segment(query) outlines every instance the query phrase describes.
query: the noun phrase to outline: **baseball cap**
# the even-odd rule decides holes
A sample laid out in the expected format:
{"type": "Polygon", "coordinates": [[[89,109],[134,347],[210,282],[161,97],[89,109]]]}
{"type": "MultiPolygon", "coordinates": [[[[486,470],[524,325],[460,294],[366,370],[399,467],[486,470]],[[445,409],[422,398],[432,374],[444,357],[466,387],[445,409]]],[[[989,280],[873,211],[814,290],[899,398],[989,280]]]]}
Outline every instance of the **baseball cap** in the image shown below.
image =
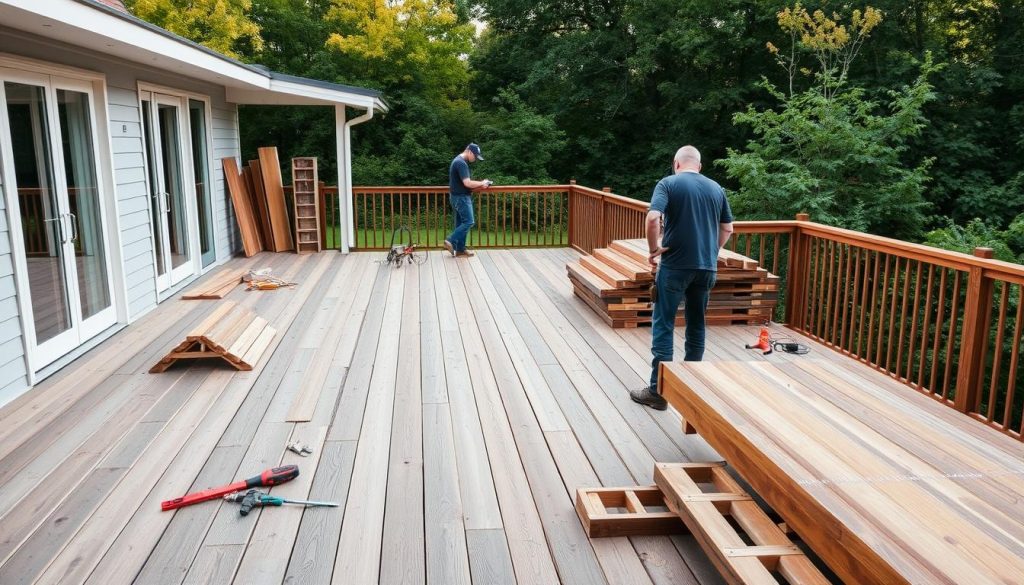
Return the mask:
{"type": "Polygon", "coordinates": [[[475,143],[471,143],[465,148],[471,151],[475,156],[479,160],[485,160],[482,156],[480,147],[475,143]]]}

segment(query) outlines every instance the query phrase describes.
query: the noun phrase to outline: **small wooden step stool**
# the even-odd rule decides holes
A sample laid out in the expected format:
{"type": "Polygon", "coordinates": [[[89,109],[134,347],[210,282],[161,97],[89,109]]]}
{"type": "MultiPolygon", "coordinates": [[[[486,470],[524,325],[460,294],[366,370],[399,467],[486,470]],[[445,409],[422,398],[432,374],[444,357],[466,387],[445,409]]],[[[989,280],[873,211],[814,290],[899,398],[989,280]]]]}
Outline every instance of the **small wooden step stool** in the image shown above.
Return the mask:
{"type": "Polygon", "coordinates": [[[248,371],[253,368],[269,345],[276,332],[266,320],[234,301],[228,301],[223,303],[206,319],[186,336],[185,340],[173,349],[148,371],[152,373],[162,373],[179,360],[207,358],[221,358],[237,370],[248,371]]]}
{"type": "Polygon", "coordinates": [[[578,489],[576,507],[588,536],[594,537],[657,535],[691,532],[727,583],[733,585],[779,585],[778,574],[790,585],[826,585],[831,583],[726,471],[724,462],[712,463],[655,463],[655,487],[578,489]],[[668,512],[650,511],[654,507],[666,507],[668,512]]]}

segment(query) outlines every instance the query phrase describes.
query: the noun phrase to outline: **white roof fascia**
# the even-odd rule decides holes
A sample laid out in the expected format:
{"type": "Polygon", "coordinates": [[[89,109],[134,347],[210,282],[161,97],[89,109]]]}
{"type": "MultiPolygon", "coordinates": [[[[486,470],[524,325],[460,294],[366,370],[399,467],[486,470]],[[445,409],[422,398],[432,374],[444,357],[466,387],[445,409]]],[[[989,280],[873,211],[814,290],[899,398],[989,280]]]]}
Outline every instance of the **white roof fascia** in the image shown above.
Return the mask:
{"type": "MultiPolygon", "coordinates": [[[[158,57],[180,63],[185,70],[196,68],[203,69],[224,78],[221,83],[234,82],[264,88],[269,88],[269,77],[250,68],[200,49],[122,18],[109,14],[90,5],[70,0],[1,0],[0,5],[0,15],[11,7],[38,18],[40,27],[45,27],[45,19],[71,29],[71,33],[80,30],[81,36],[102,37],[110,40],[109,48],[129,45],[142,56],[158,57]]],[[[63,41],[76,44],[76,33],[61,37],[63,41]]],[[[119,51],[104,50],[124,58],[124,54],[119,51]]],[[[46,30],[28,30],[45,36],[46,30]]],[[[84,46],[95,49],[91,43],[80,43],[84,46]]],[[[25,30],[14,22],[5,23],[25,30]]],[[[145,63],[147,59],[131,59],[145,63]]]]}

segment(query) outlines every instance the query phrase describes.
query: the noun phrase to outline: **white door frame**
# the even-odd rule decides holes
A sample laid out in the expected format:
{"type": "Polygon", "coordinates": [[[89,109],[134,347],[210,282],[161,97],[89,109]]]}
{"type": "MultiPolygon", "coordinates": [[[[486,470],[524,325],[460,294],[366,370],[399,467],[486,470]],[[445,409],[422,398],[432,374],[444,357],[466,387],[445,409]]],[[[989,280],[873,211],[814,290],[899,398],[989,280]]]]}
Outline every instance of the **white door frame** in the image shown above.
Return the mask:
{"type": "Polygon", "coordinates": [[[115,248],[119,246],[115,205],[107,204],[114,199],[109,142],[98,130],[101,121],[106,122],[106,113],[96,98],[98,92],[105,97],[103,76],[12,57],[0,54],[0,80],[43,87],[47,106],[48,144],[54,184],[50,187],[56,191],[60,228],[66,235],[72,228],[68,213],[69,197],[60,142],[61,133],[56,96],[57,88],[85,93],[89,101],[90,126],[100,214],[98,235],[103,239],[108,291],[111,305],[83,321],[78,289],[77,268],[72,237],[62,238],[65,273],[65,286],[72,327],[41,344],[37,343],[31,297],[31,290],[16,181],[5,90],[0,93],[0,151],[0,172],[7,169],[3,182],[3,190],[8,211],[9,226],[27,375],[30,384],[34,384],[39,370],[74,350],[87,340],[116,323],[119,316],[125,314],[123,273],[119,264],[115,264],[115,248]]]}
{"type": "MultiPolygon", "coordinates": [[[[192,162],[191,128],[189,122],[189,98],[205,103],[205,115],[207,158],[205,162],[211,184],[215,181],[214,168],[212,158],[213,149],[212,126],[212,102],[209,96],[145,82],[138,82],[138,93],[140,118],[145,115],[141,106],[144,100],[150,102],[151,130],[157,140],[159,131],[156,126],[159,100],[175,100],[179,110],[179,136],[181,152],[183,182],[186,186],[195,184],[195,174],[192,162]]],[[[176,285],[191,276],[203,273],[201,248],[199,240],[198,212],[194,198],[185,193],[186,221],[189,237],[189,244],[192,255],[191,261],[179,269],[175,276],[169,269],[162,277],[157,271],[156,245],[152,250],[152,254],[158,301],[164,299],[176,285]],[[186,265],[190,267],[188,271],[184,269],[186,265]]],[[[143,155],[146,168],[146,181],[149,195],[154,192],[155,187],[150,184],[148,145],[144,144],[143,155]]],[[[152,231],[152,213],[153,197],[147,197],[147,206],[152,231]]],[[[217,248],[216,223],[214,223],[213,243],[215,256],[219,259],[219,252],[217,248]]],[[[210,198],[210,210],[213,214],[213,184],[209,186],[210,198]]],[[[216,265],[216,260],[205,269],[210,269],[216,265]]],[[[164,101],[165,106],[170,102],[164,101]]]]}

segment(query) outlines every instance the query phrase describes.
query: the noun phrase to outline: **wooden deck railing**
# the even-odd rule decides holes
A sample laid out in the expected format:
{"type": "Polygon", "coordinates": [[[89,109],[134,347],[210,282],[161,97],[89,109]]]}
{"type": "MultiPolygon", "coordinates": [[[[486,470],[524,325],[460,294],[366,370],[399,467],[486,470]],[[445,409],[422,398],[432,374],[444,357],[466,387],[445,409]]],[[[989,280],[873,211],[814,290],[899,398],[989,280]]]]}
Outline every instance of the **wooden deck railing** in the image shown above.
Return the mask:
{"type": "MultiPolygon", "coordinates": [[[[992,260],[990,251],[980,249],[972,256],[818,224],[801,214],[796,220],[736,222],[736,232],[726,246],[759,261],[762,266],[783,279],[776,320],[1018,439],[1024,437],[1024,393],[1016,390],[1023,366],[1020,356],[1024,319],[1024,266],[992,260]]],[[[569,246],[587,254],[618,239],[643,237],[647,202],[573,184],[550,186],[496,187],[476,196],[476,224],[468,245],[478,247],[569,246]]],[[[446,187],[358,187],[354,189],[355,249],[388,248],[392,230],[404,224],[413,229],[413,238],[426,247],[438,248],[452,225],[446,187]]],[[[325,249],[339,246],[336,187],[325,187],[325,249]]]]}
{"type": "MultiPolygon", "coordinates": [[[[476,192],[473,199],[475,225],[468,235],[467,245],[476,248],[525,247],[563,247],[569,245],[569,187],[555,186],[497,186],[476,192]]],[[[353,216],[355,223],[355,239],[351,247],[364,250],[389,248],[392,242],[392,232],[401,227],[409,227],[415,242],[426,248],[441,248],[446,235],[453,229],[452,211],[448,201],[448,191],[446,186],[426,186],[422,187],[354,187],[353,192],[353,216]]],[[[331,207],[337,203],[336,189],[327,188],[327,218],[337,218],[331,207]]]]}

